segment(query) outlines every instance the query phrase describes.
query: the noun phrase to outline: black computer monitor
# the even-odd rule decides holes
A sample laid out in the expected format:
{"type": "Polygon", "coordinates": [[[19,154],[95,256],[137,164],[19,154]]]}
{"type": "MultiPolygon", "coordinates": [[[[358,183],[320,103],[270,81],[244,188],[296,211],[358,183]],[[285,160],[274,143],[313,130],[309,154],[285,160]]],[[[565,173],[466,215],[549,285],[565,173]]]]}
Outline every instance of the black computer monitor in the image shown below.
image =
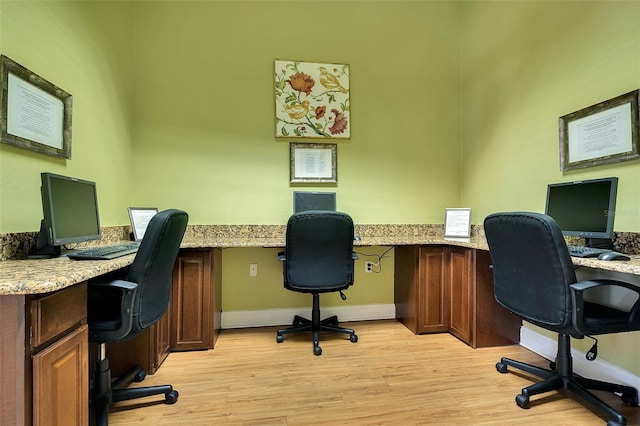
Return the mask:
{"type": "Polygon", "coordinates": [[[563,235],[581,237],[585,238],[585,246],[610,248],[614,233],[613,228],[614,224],[618,178],[614,177],[604,178],[553,184],[548,184],[545,213],[554,218],[562,230],[563,235]]]}
{"type": "Polygon", "coordinates": [[[294,213],[311,210],[321,210],[336,211],[336,192],[322,192],[300,191],[294,191],[293,195],[293,209],[294,213]]]}
{"type": "Polygon", "coordinates": [[[101,232],[96,187],[96,183],[81,179],[49,173],[41,173],[41,190],[43,213],[39,239],[34,257],[53,257],[59,255],[62,246],[101,238],[101,232]]]}

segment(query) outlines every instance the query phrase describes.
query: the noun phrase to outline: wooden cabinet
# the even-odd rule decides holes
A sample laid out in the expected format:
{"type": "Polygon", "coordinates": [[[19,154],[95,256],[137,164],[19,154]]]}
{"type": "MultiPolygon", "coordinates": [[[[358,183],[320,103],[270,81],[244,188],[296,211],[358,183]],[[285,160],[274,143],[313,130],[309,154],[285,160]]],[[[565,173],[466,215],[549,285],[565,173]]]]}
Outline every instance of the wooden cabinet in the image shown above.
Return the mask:
{"type": "Polygon", "coordinates": [[[47,347],[33,356],[33,425],[58,425],[62,426],[71,425],[85,425],[88,420],[88,326],[84,325],[78,329],[47,347]]]}
{"type": "MultiPolygon", "coordinates": [[[[154,374],[171,351],[179,351],[209,349],[214,347],[220,328],[221,306],[221,249],[182,249],[174,265],[171,299],[167,312],[158,322],[134,338],[123,342],[107,344],[107,352],[113,377],[117,377],[129,371],[133,366],[138,365],[148,374],[154,374]]],[[[92,359],[95,359],[94,349],[92,346],[92,359]]]]}
{"type": "MultiPolygon", "coordinates": [[[[170,316],[168,311],[158,322],[142,332],[137,336],[132,339],[121,342],[114,342],[106,344],[106,354],[109,359],[112,377],[118,377],[126,373],[136,365],[143,369],[146,373],[151,375],[155,373],[170,352],[169,339],[169,328],[170,316]]],[[[91,349],[92,369],[96,358],[96,345],[92,345],[91,349]]]]}
{"type": "Polygon", "coordinates": [[[207,349],[213,349],[220,330],[221,300],[221,251],[217,249],[182,249],[174,266],[171,309],[170,346],[173,351],[207,349]]]}
{"type": "Polygon", "coordinates": [[[32,377],[32,382],[24,384],[26,399],[32,401],[32,421],[25,420],[25,424],[42,425],[86,425],[89,418],[89,403],[88,399],[89,383],[88,327],[86,323],[86,282],[52,293],[28,297],[25,307],[29,310],[26,317],[28,335],[27,358],[32,362],[25,367],[31,374],[25,374],[26,382],[32,377]]]}
{"type": "Polygon", "coordinates": [[[493,294],[493,280],[490,268],[490,257],[487,251],[459,247],[437,246],[402,246],[395,249],[395,266],[394,289],[397,318],[416,334],[440,332],[449,332],[474,348],[512,344],[519,342],[520,319],[506,310],[495,301],[493,294]]]}
{"type": "Polygon", "coordinates": [[[396,308],[396,316],[402,323],[416,334],[424,333],[447,332],[449,327],[449,319],[447,290],[446,257],[447,251],[445,247],[433,246],[397,246],[395,250],[394,300],[396,308]]]}
{"type": "Polygon", "coordinates": [[[475,251],[459,247],[450,247],[448,250],[448,263],[445,267],[450,291],[449,306],[449,329],[450,333],[467,343],[471,343],[472,337],[471,323],[473,303],[472,305],[474,285],[473,284],[473,263],[475,251]]]}

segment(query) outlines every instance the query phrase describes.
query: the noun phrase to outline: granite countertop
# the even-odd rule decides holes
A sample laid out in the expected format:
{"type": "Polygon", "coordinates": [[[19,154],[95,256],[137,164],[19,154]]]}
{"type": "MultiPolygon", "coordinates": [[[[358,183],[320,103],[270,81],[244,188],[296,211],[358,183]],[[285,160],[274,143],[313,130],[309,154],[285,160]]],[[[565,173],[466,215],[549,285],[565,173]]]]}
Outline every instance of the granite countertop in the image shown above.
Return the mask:
{"type": "MultiPolygon", "coordinates": [[[[53,259],[23,260],[8,260],[0,261],[0,295],[25,295],[51,292],[125,267],[131,264],[134,258],[134,254],[108,261],[98,260],[73,261],[64,256],[53,259]]],[[[269,247],[280,248],[285,246],[285,235],[286,227],[282,225],[194,225],[187,228],[181,248],[202,248],[269,247]]],[[[360,239],[355,241],[355,246],[435,245],[451,245],[483,250],[489,250],[481,228],[472,229],[472,237],[467,240],[455,240],[443,238],[443,225],[356,225],[355,232],[360,239]]],[[[592,258],[572,258],[575,265],[636,275],[640,275],[640,255],[632,255],[630,261],[602,261],[592,258]]]]}

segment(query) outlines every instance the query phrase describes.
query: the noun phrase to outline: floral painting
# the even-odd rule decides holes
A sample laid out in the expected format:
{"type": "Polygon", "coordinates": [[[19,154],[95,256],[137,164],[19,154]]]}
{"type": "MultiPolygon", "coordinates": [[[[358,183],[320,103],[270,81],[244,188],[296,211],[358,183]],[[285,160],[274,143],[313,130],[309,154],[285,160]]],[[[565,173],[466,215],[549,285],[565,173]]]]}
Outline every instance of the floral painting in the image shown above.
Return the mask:
{"type": "Polygon", "coordinates": [[[348,65],[275,60],[275,99],[276,137],[289,137],[350,139],[350,112],[349,69],[348,65]]]}

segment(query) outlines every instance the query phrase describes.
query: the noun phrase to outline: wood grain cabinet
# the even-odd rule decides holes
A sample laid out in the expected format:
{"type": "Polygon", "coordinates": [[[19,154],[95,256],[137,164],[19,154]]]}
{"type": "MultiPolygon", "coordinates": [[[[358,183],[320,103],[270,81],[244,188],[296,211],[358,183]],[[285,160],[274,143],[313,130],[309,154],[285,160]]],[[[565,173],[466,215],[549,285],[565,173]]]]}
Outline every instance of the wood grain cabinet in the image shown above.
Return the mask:
{"type": "Polygon", "coordinates": [[[495,301],[493,294],[493,279],[490,267],[490,257],[488,251],[460,247],[438,246],[402,246],[395,249],[395,267],[394,290],[397,318],[415,334],[443,332],[449,332],[474,348],[513,344],[519,342],[520,319],[506,310],[495,301]]]}
{"type": "Polygon", "coordinates": [[[33,404],[32,425],[86,425],[89,418],[88,385],[89,387],[88,348],[88,327],[86,323],[86,282],[49,294],[29,297],[26,305],[30,311],[27,317],[30,343],[27,347],[30,353],[33,382],[25,384],[26,395],[31,395],[33,404]]]}
{"type": "MultiPolygon", "coordinates": [[[[182,249],[176,261],[173,272],[171,300],[166,313],[158,322],[134,338],[123,342],[111,343],[106,346],[113,377],[122,375],[135,365],[139,366],[148,374],[154,374],[171,351],[201,350],[213,348],[220,329],[221,303],[221,249],[182,249]]],[[[92,347],[92,359],[96,358],[92,347]]]]}
{"type": "Polygon", "coordinates": [[[208,349],[213,349],[220,330],[221,300],[221,249],[182,249],[179,255],[174,268],[172,294],[170,332],[170,346],[173,351],[208,349]]]}
{"type": "Polygon", "coordinates": [[[447,252],[446,247],[432,246],[397,246],[395,250],[394,301],[396,308],[396,317],[408,328],[416,334],[427,333],[446,332],[449,328],[449,320],[447,286],[446,260],[447,252]]]}

